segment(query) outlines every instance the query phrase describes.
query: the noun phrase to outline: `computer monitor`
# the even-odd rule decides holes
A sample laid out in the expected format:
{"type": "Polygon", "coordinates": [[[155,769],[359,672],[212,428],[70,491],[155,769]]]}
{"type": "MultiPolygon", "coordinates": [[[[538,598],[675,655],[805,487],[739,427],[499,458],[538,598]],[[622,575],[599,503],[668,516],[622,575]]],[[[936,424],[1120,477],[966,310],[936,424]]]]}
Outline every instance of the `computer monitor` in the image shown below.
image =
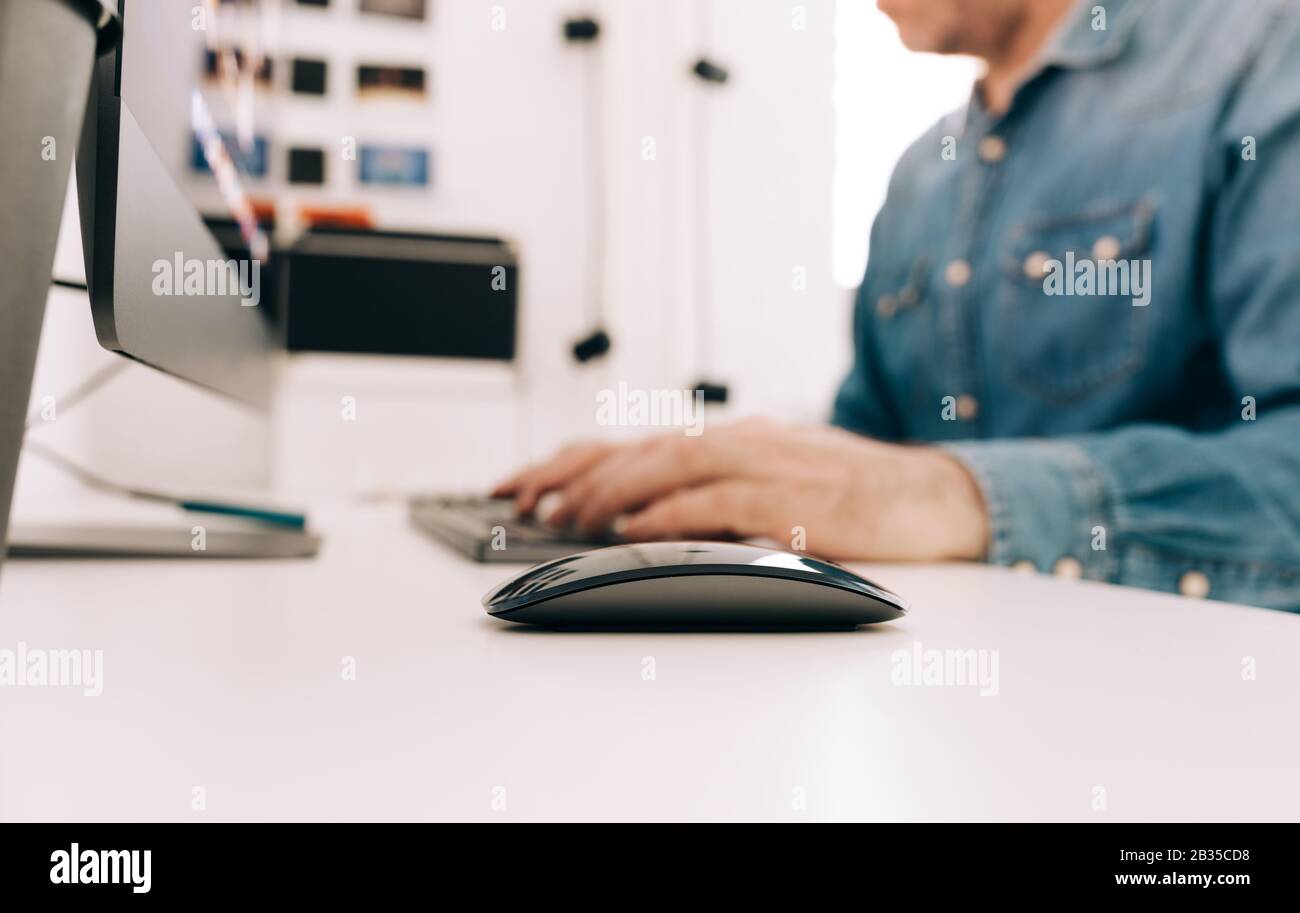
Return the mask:
{"type": "MultiPolygon", "coordinates": [[[[275,323],[261,294],[270,245],[244,187],[245,176],[265,167],[266,141],[250,82],[264,75],[258,2],[188,4],[167,0],[4,0],[0,16],[0,99],[17,141],[43,137],[63,152],[50,168],[16,168],[0,178],[7,209],[0,217],[0,246],[7,263],[22,263],[27,271],[18,279],[0,277],[0,555],[4,556],[9,506],[67,176],[68,149],[77,148],[78,196],[88,289],[96,334],[104,348],[259,409],[269,405],[279,344],[275,323]],[[238,226],[237,245],[247,254],[232,258],[204,217],[238,226]],[[221,29],[236,16],[237,43],[221,29]]],[[[97,528],[49,531],[31,550],[39,554],[189,554],[189,524],[174,530],[134,530],[138,541],[97,528]]],[[[201,557],[309,555],[318,542],[303,530],[250,528],[207,537],[201,557]]],[[[207,504],[218,512],[257,516],[259,511],[207,504]]],[[[15,156],[28,156],[29,149],[15,143],[15,156]]]]}
{"type": "Polygon", "coordinates": [[[123,0],[121,45],[96,61],[77,163],[78,192],[87,281],[97,337],[104,348],[259,408],[269,403],[278,339],[262,293],[270,246],[244,186],[265,165],[265,127],[257,93],[244,84],[258,80],[263,61],[258,56],[259,4],[195,5],[166,0],[123,0]],[[205,223],[204,215],[230,217],[240,228],[248,255],[232,259],[205,223]],[[239,15],[239,45],[221,33],[226,15],[239,15]]]}

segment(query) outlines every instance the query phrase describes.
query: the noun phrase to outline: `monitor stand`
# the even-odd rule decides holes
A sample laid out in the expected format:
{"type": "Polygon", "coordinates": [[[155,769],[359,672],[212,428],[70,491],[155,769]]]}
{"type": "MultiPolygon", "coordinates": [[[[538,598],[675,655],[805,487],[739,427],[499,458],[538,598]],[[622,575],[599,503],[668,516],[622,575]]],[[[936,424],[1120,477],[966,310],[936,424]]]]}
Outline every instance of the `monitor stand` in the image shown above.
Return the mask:
{"type": "Polygon", "coordinates": [[[304,530],[228,526],[224,527],[196,526],[191,528],[118,525],[14,524],[9,533],[7,559],[41,558],[46,559],[138,558],[185,559],[280,559],[313,557],[319,550],[321,538],[304,530]]]}
{"type": "Polygon", "coordinates": [[[40,332],[71,165],[81,127],[97,41],[98,5],[89,3],[57,3],[40,0],[3,0],[0,4],[0,111],[4,112],[4,129],[0,134],[0,200],[5,201],[0,214],[0,274],[0,553],[1,557],[40,332]]]}

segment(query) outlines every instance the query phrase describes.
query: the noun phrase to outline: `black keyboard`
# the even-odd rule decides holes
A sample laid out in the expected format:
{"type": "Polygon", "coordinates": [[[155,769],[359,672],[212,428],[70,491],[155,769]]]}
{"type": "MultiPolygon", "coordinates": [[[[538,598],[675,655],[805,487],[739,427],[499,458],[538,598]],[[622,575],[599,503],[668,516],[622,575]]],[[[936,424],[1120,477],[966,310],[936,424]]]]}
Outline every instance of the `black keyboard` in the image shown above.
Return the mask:
{"type": "Polygon", "coordinates": [[[477,561],[484,562],[540,562],[619,542],[614,536],[585,536],[571,531],[557,530],[530,518],[520,518],[515,515],[512,500],[461,496],[418,496],[410,501],[410,518],[418,528],[477,561]]]}

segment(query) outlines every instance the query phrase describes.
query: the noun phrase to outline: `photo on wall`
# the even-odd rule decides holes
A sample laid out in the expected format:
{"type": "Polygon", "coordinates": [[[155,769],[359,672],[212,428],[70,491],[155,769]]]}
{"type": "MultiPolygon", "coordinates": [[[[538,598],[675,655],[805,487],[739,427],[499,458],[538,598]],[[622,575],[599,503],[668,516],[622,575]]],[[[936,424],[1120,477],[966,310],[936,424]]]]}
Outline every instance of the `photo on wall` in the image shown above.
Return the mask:
{"type": "Polygon", "coordinates": [[[251,71],[255,83],[260,87],[269,87],[273,73],[272,59],[264,56],[258,57],[255,65],[251,64],[243,50],[238,48],[226,48],[222,49],[207,49],[204,53],[204,74],[210,80],[230,80],[251,71]]]}
{"type": "Polygon", "coordinates": [[[357,95],[363,99],[389,98],[416,101],[423,100],[427,93],[426,70],[419,66],[403,66],[368,64],[362,64],[357,67],[357,95]]]}
{"type": "Polygon", "coordinates": [[[324,151],[319,148],[293,147],[288,150],[288,167],[287,171],[289,183],[295,184],[319,185],[325,183],[325,158],[324,151]]]}
{"type": "MultiPolygon", "coordinates": [[[[233,132],[222,130],[220,133],[222,142],[232,161],[238,174],[254,178],[266,177],[268,169],[268,140],[262,136],[255,136],[250,146],[241,144],[233,132]]],[[[210,175],[211,171],[203,145],[198,136],[192,136],[191,167],[195,173],[210,175]]]]}
{"type": "Polygon", "coordinates": [[[291,61],[291,89],[295,94],[314,95],[327,95],[328,77],[328,64],[324,60],[301,58],[296,58],[291,61]]]}
{"type": "Polygon", "coordinates": [[[428,150],[417,147],[382,146],[361,146],[359,161],[359,179],[362,184],[404,187],[425,187],[429,185],[431,176],[430,157],[428,150]]]}
{"type": "Polygon", "coordinates": [[[383,15],[417,21],[425,21],[427,11],[427,0],[360,0],[359,10],[364,13],[383,15]]]}

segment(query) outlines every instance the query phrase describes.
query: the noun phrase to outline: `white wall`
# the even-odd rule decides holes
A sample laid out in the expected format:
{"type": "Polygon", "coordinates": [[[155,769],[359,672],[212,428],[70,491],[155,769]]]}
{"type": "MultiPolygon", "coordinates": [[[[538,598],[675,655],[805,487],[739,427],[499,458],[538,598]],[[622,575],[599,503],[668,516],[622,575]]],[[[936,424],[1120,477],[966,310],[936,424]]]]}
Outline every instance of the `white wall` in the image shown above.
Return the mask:
{"type": "MultiPolygon", "coordinates": [[[[580,4],[563,0],[435,0],[430,30],[433,90],[426,123],[404,126],[431,136],[436,186],[417,203],[398,206],[408,227],[501,233],[518,241],[523,264],[521,359],[513,368],[421,360],[316,356],[296,358],[285,378],[270,435],[254,420],[187,387],[135,367],[61,429],[68,445],[110,471],[178,481],[263,482],[268,449],[277,482],[290,490],[327,493],[481,486],[523,459],[539,457],[566,438],[611,433],[595,424],[595,392],[623,381],[638,387],[681,387],[696,381],[696,216],[702,201],[712,219],[706,280],[713,299],[711,375],[731,384],[733,414],[763,412],[804,419],[821,419],[849,356],[849,294],[834,281],[832,197],[836,139],[833,104],[835,0],[610,0],[580,4]],[[566,46],[559,36],[563,17],[585,11],[601,16],[607,28],[601,45],[608,197],[606,304],[615,350],[605,362],[578,367],[569,356],[570,343],[589,329],[583,302],[586,166],[582,141],[583,69],[592,51],[566,46]],[[732,80],[721,88],[701,85],[688,71],[702,51],[730,68],[732,80]],[[342,420],[342,397],[356,397],[357,421],[342,420]],[[506,8],[507,29],[491,30],[494,6],[506,8]],[[694,166],[704,155],[712,166],[701,185],[694,166]],[[700,149],[699,123],[707,123],[707,149],[700,149]],[[654,138],[655,158],[644,157],[646,137],[654,138]],[[123,410],[134,413],[125,429],[117,424],[123,410]],[[794,288],[797,268],[807,289],[794,288]]],[[[37,392],[63,386],[107,357],[90,343],[89,310],[75,299],[51,305],[37,392]]],[[[286,51],[355,38],[336,28],[284,30],[286,51]]],[[[283,140],[306,139],[312,124],[285,116],[283,140]]],[[[25,468],[21,484],[41,492],[39,472],[25,468]]],[[[891,136],[892,124],[882,119],[871,129],[891,136]]]]}
{"type": "Polygon", "coordinates": [[[771,413],[813,421],[827,418],[834,388],[847,368],[850,351],[848,298],[831,281],[831,183],[834,130],[831,101],[834,29],[833,3],[726,0],[716,3],[711,30],[719,58],[734,66],[734,81],[713,97],[712,206],[715,226],[711,246],[718,374],[734,383],[738,411],[771,413]]]}

